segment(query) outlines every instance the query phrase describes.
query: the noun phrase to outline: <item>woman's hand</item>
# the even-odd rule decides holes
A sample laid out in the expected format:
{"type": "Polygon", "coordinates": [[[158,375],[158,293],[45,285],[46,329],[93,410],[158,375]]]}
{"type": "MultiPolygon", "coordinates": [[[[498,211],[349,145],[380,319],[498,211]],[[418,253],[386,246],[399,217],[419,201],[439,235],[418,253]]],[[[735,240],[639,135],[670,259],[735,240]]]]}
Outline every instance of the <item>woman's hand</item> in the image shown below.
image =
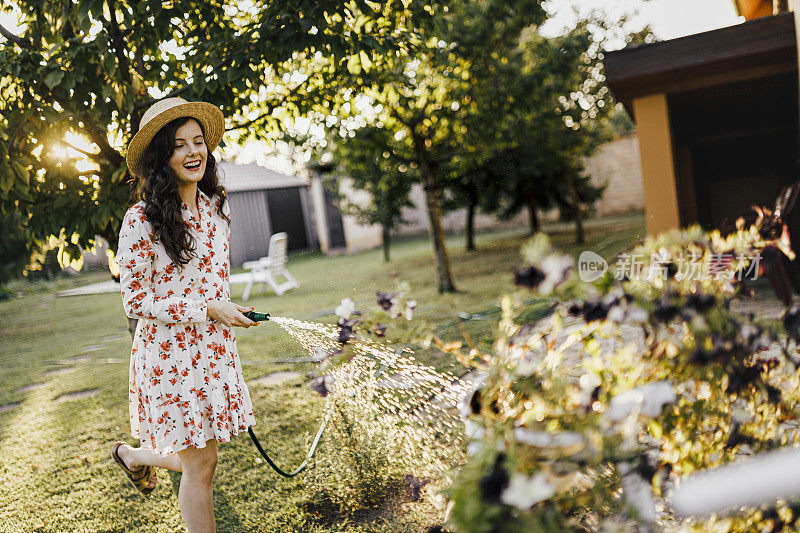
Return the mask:
{"type": "Polygon", "coordinates": [[[254,309],[242,306],[229,301],[219,300],[209,300],[207,303],[207,316],[227,326],[237,326],[247,328],[251,326],[257,326],[259,322],[250,320],[241,313],[254,309]]]}

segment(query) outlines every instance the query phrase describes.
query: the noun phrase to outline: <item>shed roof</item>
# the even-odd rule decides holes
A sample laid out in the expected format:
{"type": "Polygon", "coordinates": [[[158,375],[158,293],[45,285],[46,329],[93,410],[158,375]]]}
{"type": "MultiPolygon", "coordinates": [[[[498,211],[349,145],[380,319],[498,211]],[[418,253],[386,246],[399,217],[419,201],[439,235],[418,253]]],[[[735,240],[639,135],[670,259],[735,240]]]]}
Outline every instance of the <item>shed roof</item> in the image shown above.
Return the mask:
{"type": "Polygon", "coordinates": [[[631,46],[621,50],[603,53],[607,80],[617,99],[622,101],[630,111],[630,104],[633,98],[656,93],[670,94],[707,88],[780,74],[797,72],[797,50],[794,15],[790,12],[749,21],[728,27],[647,45],[631,46]]]}
{"type": "Polygon", "coordinates": [[[222,161],[217,164],[220,181],[227,191],[231,192],[308,186],[308,181],[293,175],[288,175],[276,172],[255,163],[242,164],[226,161],[222,161]]]}

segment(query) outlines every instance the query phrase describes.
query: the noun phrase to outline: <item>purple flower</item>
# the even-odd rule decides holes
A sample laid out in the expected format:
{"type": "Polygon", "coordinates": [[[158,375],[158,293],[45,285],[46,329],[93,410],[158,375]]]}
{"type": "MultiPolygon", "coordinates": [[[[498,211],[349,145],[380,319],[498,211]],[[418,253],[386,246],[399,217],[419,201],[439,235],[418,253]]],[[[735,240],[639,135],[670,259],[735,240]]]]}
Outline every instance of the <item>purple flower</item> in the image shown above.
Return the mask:
{"type": "Polygon", "coordinates": [[[357,322],[354,320],[340,319],[338,323],[339,329],[338,342],[344,345],[348,342],[348,340],[354,336],[354,326],[357,322]]]}
{"type": "Polygon", "coordinates": [[[483,501],[500,504],[500,497],[504,490],[508,485],[510,480],[509,476],[504,466],[505,458],[505,454],[500,453],[496,458],[492,468],[490,472],[480,478],[479,485],[481,498],[483,501]]]}
{"type": "Polygon", "coordinates": [[[403,482],[407,491],[408,495],[410,501],[415,502],[421,500],[421,490],[425,485],[429,483],[429,479],[419,479],[410,474],[406,474],[403,479],[403,482]]]}
{"type": "Polygon", "coordinates": [[[381,338],[385,337],[386,329],[387,329],[386,325],[380,324],[382,323],[377,323],[373,328],[374,333],[377,337],[381,338]]]}
{"type": "Polygon", "coordinates": [[[657,304],[652,312],[652,316],[656,321],[665,323],[668,322],[680,314],[680,309],[671,303],[668,298],[664,297],[657,304]]]}
{"type": "Polygon", "coordinates": [[[383,292],[379,291],[376,293],[377,299],[377,303],[383,310],[387,311],[391,308],[392,304],[392,298],[396,295],[383,292]]]}
{"type": "Polygon", "coordinates": [[[800,304],[795,304],[783,314],[783,324],[787,334],[796,341],[800,343],[800,304]]]}
{"type": "Polygon", "coordinates": [[[596,298],[592,300],[579,303],[570,304],[567,309],[568,314],[572,316],[582,316],[586,322],[590,322],[594,320],[604,320],[607,316],[611,306],[615,304],[617,300],[610,302],[605,302],[602,300],[596,298]]]}
{"type": "Polygon", "coordinates": [[[325,376],[320,376],[310,381],[310,388],[321,396],[324,397],[328,395],[329,391],[326,384],[325,376]]]}
{"type": "Polygon", "coordinates": [[[702,293],[694,293],[688,296],[686,300],[686,306],[694,310],[699,313],[703,313],[713,307],[716,302],[714,295],[702,293]]]}
{"type": "Polygon", "coordinates": [[[532,264],[526,269],[515,271],[514,276],[514,284],[523,287],[530,289],[535,289],[543,282],[546,276],[544,272],[532,264]]]}

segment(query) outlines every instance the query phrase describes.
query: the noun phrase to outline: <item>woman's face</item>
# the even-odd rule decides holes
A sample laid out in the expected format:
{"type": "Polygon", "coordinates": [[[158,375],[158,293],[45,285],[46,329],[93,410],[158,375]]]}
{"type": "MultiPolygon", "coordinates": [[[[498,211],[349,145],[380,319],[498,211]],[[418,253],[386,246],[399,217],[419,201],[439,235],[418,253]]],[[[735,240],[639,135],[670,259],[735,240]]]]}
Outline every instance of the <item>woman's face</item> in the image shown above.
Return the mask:
{"type": "Polygon", "coordinates": [[[168,163],[176,175],[179,186],[199,182],[203,177],[205,172],[207,159],[207,148],[202,131],[198,122],[191,118],[177,130],[174,142],[174,151],[168,163]]]}

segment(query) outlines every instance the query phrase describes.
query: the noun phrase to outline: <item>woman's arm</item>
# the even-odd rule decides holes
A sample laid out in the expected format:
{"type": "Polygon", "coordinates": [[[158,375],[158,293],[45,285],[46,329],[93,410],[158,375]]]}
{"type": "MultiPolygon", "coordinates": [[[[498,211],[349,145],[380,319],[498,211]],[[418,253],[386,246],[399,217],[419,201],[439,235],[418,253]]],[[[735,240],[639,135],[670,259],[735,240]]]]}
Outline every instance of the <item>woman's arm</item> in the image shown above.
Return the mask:
{"type": "Polygon", "coordinates": [[[155,254],[148,224],[143,214],[134,210],[129,210],[124,219],[120,233],[117,260],[120,270],[120,279],[123,304],[127,315],[132,318],[147,318],[170,323],[193,322],[205,322],[207,317],[207,301],[176,296],[162,297],[156,296],[153,285],[154,278],[153,261],[155,254]]]}

